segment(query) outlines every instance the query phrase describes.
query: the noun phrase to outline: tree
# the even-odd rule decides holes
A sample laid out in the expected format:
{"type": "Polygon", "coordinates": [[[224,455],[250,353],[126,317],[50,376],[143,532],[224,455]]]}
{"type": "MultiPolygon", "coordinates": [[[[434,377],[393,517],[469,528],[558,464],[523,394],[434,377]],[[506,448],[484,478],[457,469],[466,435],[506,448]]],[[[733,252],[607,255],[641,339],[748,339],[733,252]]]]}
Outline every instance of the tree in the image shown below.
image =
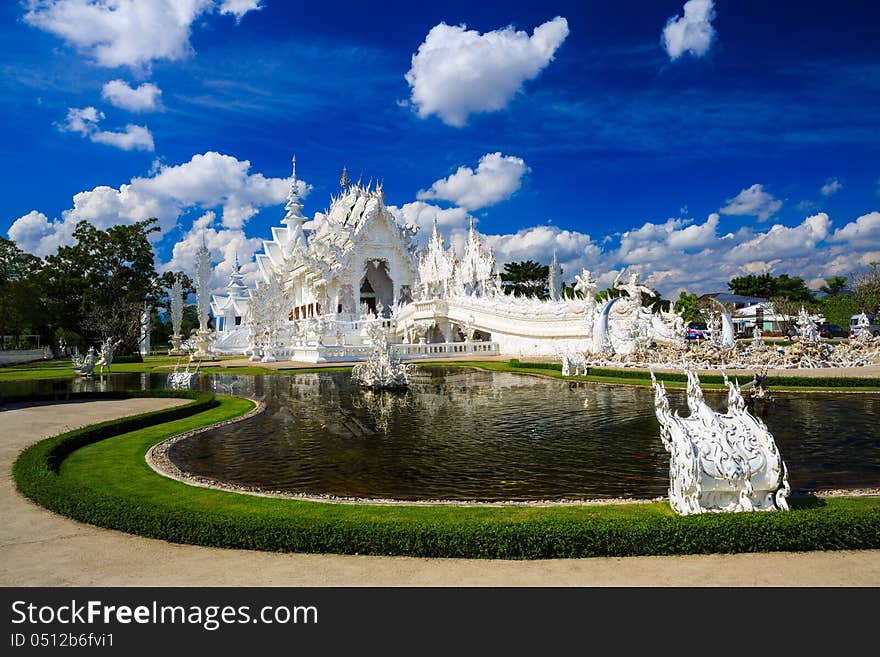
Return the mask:
{"type": "Polygon", "coordinates": [[[136,352],[140,341],[141,316],[145,301],[150,308],[157,304],[162,289],[154,267],[153,251],[148,236],[158,230],[155,217],[128,225],[115,225],[103,231],[82,220],[75,227],[73,245],[59,247],[57,253],[47,257],[41,275],[41,283],[46,292],[49,314],[60,329],[83,337],[82,346],[110,336],[123,341],[121,353],[136,352]]]}
{"type": "Polygon", "coordinates": [[[532,296],[544,299],[549,297],[548,285],[549,267],[532,260],[504,263],[504,270],[501,274],[503,288],[506,293],[512,293],[516,296],[532,296]]]}
{"type": "Polygon", "coordinates": [[[46,325],[43,299],[37,280],[42,264],[42,260],[23,251],[11,240],[0,238],[0,336],[13,336],[12,346],[16,347],[22,334],[38,334],[47,342],[51,340],[51,332],[46,325]]]}
{"type": "Polygon", "coordinates": [[[701,320],[702,318],[699,299],[695,293],[686,293],[683,289],[674,305],[674,311],[682,316],[685,323],[688,323],[701,320]]]}
{"type": "Polygon", "coordinates": [[[759,275],[749,275],[731,279],[728,284],[729,289],[735,294],[768,299],[778,298],[794,301],[811,302],[815,300],[814,295],[806,285],[802,277],[789,277],[786,273],[774,278],[768,273],[759,275]]]}
{"type": "Polygon", "coordinates": [[[856,275],[852,276],[853,282],[852,289],[860,307],[860,312],[873,313],[880,312],[880,263],[876,262],[871,262],[868,270],[856,275]]]}
{"type": "Polygon", "coordinates": [[[822,285],[819,289],[820,291],[830,297],[834,297],[839,296],[842,291],[846,288],[848,278],[844,276],[834,276],[829,278],[825,278],[825,285],[822,285]]]}

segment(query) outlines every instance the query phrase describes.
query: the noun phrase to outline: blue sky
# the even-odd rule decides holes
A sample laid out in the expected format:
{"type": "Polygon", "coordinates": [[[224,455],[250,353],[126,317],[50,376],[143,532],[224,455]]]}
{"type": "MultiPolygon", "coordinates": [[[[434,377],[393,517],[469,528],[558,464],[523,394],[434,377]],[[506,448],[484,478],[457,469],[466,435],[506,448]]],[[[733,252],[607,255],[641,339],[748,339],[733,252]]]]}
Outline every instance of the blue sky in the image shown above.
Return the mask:
{"type": "Polygon", "coordinates": [[[86,217],[102,227],[155,214],[162,218],[163,236],[155,245],[160,266],[189,268],[197,234],[206,229],[222,280],[236,251],[247,261],[281,217],[291,154],[297,154],[299,176],[308,186],[304,210],[310,215],[326,209],[344,163],[353,177],[384,178],[387,200],[404,219],[426,226],[436,213],[452,243],[458,243],[471,215],[502,261],[531,258],[547,262],[555,249],[569,278],[585,266],[610,280],[621,267],[636,268],[664,293],[721,290],[731,275],[765,271],[803,275],[815,285],[825,276],[851,273],[880,258],[880,8],[872,2],[807,3],[730,0],[595,2],[298,3],[269,0],[201,0],[130,2],[55,1],[0,4],[0,109],[3,127],[0,231],[41,256],[65,242],[76,219],[86,217]]]}

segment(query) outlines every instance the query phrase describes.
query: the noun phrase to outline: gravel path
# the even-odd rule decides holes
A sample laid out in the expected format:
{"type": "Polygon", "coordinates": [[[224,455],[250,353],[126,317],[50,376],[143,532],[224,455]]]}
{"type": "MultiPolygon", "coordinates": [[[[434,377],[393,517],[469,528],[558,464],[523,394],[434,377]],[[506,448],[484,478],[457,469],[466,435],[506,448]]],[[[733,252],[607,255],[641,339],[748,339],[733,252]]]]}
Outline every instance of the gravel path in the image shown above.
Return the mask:
{"type": "Polygon", "coordinates": [[[11,478],[11,465],[19,452],[34,441],[76,427],[185,402],[166,398],[94,401],[32,406],[0,411],[0,515],[0,585],[7,586],[387,586],[644,586],[663,585],[688,586],[880,586],[880,551],[857,551],[578,559],[574,560],[502,561],[372,557],[362,556],[281,554],[219,549],[173,544],[80,524],[40,508],[16,493],[11,478]]]}

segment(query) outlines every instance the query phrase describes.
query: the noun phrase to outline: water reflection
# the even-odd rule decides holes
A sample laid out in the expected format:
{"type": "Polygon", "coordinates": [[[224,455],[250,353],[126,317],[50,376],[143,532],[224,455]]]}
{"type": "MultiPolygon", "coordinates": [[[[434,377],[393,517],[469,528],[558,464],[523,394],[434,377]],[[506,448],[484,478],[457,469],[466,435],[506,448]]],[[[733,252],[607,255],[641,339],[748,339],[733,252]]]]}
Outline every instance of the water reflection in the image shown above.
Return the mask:
{"type": "MultiPolygon", "coordinates": [[[[255,376],[203,373],[198,380],[199,389],[264,399],[267,412],[243,422],[193,437],[177,445],[171,455],[180,465],[199,474],[266,489],[330,495],[408,499],[542,499],[664,496],[668,484],[668,457],[660,443],[651,389],[621,386],[577,385],[533,377],[456,368],[419,368],[409,391],[398,393],[365,392],[351,383],[348,373],[293,373],[289,375],[255,376]]],[[[788,467],[793,488],[802,490],[880,486],[880,395],[776,394],[776,403],[755,408],[773,433],[788,467]]],[[[0,388],[3,394],[167,387],[165,374],[118,374],[90,379],[4,383],[0,388]]],[[[719,411],[725,407],[726,394],[706,391],[707,402],[719,411]]],[[[683,391],[670,390],[671,406],[687,414],[683,391]]]]}

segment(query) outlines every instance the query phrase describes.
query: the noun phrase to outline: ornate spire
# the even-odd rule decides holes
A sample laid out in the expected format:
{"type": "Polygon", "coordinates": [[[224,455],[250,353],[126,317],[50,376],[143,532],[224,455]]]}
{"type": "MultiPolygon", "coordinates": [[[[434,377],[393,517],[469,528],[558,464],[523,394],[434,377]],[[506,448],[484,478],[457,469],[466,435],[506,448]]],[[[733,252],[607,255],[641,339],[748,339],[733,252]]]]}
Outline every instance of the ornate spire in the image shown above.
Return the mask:
{"type": "Polygon", "coordinates": [[[344,191],[348,189],[351,185],[345,164],[343,167],[342,174],[340,180],[340,186],[344,191]]]}
{"type": "Polygon", "coordinates": [[[282,222],[289,225],[297,224],[301,226],[305,219],[302,213],[303,204],[300,201],[298,190],[298,181],[296,175],[296,156],[294,155],[292,159],[292,174],[290,187],[285,208],[287,213],[282,222]]]}
{"type": "Polygon", "coordinates": [[[236,249],[235,257],[229,281],[226,288],[230,297],[243,298],[247,296],[247,287],[244,281],[244,276],[241,272],[241,268],[236,249]]]}
{"type": "Polygon", "coordinates": [[[552,259],[548,269],[548,285],[550,298],[555,301],[560,300],[562,296],[561,291],[562,280],[561,279],[562,271],[558,263],[556,251],[554,248],[552,259]]]}

